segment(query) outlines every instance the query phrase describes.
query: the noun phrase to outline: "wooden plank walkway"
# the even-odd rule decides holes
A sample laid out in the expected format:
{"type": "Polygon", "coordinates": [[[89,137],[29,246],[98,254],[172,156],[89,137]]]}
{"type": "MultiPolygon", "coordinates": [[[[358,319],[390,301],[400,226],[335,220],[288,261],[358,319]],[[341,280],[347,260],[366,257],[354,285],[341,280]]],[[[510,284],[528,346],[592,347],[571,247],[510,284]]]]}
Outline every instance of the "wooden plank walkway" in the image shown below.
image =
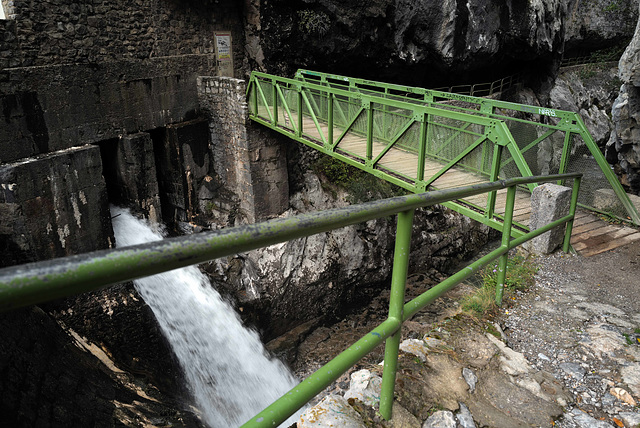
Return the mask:
{"type": "MultiPolygon", "coordinates": [[[[571,244],[580,255],[587,257],[617,248],[640,239],[640,232],[636,229],[620,225],[612,225],[585,211],[581,211],[576,214],[572,235],[571,244]]],[[[392,147],[378,162],[378,167],[414,181],[417,177],[418,159],[417,154],[392,147]]],[[[459,168],[451,168],[431,185],[436,189],[445,189],[486,182],[486,178],[459,168]]],[[[341,152],[361,158],[366,157],[366,138],[352,133],[348,133],[336,148],[341,152]]],[[[517,190],[514,214],[514,221],[528,227],[531,210],[530,195],[527,191],[517,190]]],[[[322,145],[321,131],[325,138],[328,134],[328,125],[319,121],[320,132],[311,118],[305,117],[303,121],[303,134],[322,145]]],[[[444,165],[428,158],[425,162],[424,177],[428,179],[442,169],[444,165]]],[[[506,189],[497,192],[495,212],[500,215],[505,213],[506,189]]],[[[467,198],[463,202],[485,209],[487,203],[487,194],[467,198]]],[[[373,158],[377,157],[385,148],[385,144],[373,141],[373,158]]],[[[334,128],[335,139],[342,133],[342,129],[334,128]]],[[[297,115],[293,114],[292,120],[297,123],[297,115]]],[[[265,112],[261,115],[266,118],[265,112]]]]}
{"type": "Polygon", "coordinates": [[[588,257],[598,254],[623,246],[640,239],[640,233],[637,229],[623,225],[611,224],[588,212],[580,212],[576,215],[572,232],[571,245],[581,256],[588,257]]]}

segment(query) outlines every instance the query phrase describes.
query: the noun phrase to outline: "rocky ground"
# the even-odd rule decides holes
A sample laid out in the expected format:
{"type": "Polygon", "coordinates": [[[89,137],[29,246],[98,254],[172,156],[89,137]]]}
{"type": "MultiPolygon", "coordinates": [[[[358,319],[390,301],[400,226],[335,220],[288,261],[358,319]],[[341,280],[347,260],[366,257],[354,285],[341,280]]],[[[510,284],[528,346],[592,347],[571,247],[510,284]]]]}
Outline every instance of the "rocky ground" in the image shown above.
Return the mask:
{"type": "MultiPolygon", "coordinates": [[[[512,295],[500,311],[488,320],[478,320],[460,313],[458,299],[473,288],[464,284],[437,301],[433,306],[406,324],[403,330],[404,342],[397,382],[394,424],[385,422],[364,402],[375,407],[379,392],[381,349],[376,351],[349,374],[345,375],[328,390],[320,408],[304,416],[298,427],[323,426],[454,427],[560,427],[564,428],[639,427],[640,420],[640,243],[634,243],[610,252],[587,258],[562,254],[538,258],[539,268],[534,285],[529,291],[512,295]],[[334,419],[351,414],[351,419],[334,419]]],[[[301,375],[316,367],[308,361],[322,363],[369,330],[386,310],[386,295],[374,301],[364,315],[355,315],[334,326],[317,329],[300,347],[293,364],[301,375]]],[[[438,273],[410,277],[409,294],[416,294],[438,279],[438,273]]]]}

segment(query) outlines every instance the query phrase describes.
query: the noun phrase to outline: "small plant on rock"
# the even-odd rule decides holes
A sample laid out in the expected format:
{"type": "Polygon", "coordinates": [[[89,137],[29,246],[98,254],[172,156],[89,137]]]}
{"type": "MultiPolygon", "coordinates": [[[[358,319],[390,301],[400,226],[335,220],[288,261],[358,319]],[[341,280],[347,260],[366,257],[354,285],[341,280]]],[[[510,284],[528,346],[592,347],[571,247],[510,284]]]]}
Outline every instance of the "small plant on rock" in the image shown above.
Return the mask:
{"type": "MultiPolygon", "coordinates": [[[[483,269],[480,273],[482,280],[482,286],[474,293],[464,298],[461,302],[462,309],[478,317],[482,317],[494,311],[497,307],[495,299],[499,265],[496,261],[483,269]]],[[[507,264],[507,272],[505,280],[504,296],[508,297],[515,291],[523,291],[529,288],[534,282],[534,276],[538,269],[533,259],[517,255],[509,258],[507,264]]]]}

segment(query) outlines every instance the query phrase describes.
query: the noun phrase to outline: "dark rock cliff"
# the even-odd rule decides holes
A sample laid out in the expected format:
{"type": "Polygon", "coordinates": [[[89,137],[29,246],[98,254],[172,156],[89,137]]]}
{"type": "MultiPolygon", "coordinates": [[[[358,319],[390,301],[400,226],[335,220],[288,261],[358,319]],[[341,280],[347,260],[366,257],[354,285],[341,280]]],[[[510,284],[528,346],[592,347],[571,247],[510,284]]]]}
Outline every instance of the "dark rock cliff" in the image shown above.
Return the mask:
{"type": "Polygon", "coordinates": [[[261,2],[261,34],[264,57],[262,64],[266,69],[286,75],[301,67],[429,87],[472,79],[494,80],[496,75],[504,75],[528,68],[551,64],[562,55],[567,13],[566,3],[558,0],[536,1],[506,0],[498,1],[474,0],[469,2],[449,0],[440,2],[399,0],[350,1],[312,0],[303,2],[275,1],[261,2]]]}
{"type": "Polygon", "coordinates": [[[633,193],[640,194],[640,69],[640,23],[632,40],[619,63],[619,76],[623,83],[620,89],[620,94],[614,104],[612,111],[612,119],[614,123],[614,130],[607,145],[607,155],[609,162],[616,163],[622,174],[622,183],[630,188],[633,193]]]}

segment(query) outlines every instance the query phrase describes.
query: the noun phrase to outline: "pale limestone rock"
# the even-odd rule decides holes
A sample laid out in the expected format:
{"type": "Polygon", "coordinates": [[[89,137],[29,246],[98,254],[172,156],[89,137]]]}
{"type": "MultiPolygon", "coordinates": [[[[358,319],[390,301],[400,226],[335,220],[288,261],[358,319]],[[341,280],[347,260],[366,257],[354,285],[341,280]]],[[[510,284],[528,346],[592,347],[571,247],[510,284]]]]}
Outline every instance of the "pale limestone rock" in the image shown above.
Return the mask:
{"type": "Polygon", "coordinates": [[[335,395],[329,395],[323,399],[320,403],[304,412],[297,424],[298,428],[327,428],[331,427],[352,428],[364,428],[365,426],[359,414],[350,406],[345,398],[335,395]]]}
{"type": "Polygon", "coordinates": [[[354,398],[372,407],[374,407],[378,405],[380,399],[382,378],[372,373],[368,370],[362,369],[351,374],[351,378],[349,390],[344,395],[344,399],[354,398]]]}
{"type": "Polygon", "coordinates": [[[430,416],[424,423],[421,428],[456,428],[456,420],[452,412],[448,411],[437,411],[430,416]]]}
{"type": "Polygon", "coordinates": [[[632,406],[636,406],[636,402],[629,392],[623,389],[624,388],[614,387],[616,388],[611,388],[609,392],[615,397],[624,402],[632,406]]]}
{"type": "Polygon", "coordinates": [[[418,339],[407,339],[400,343],[400,350],[406,353],[414,355],[422,361],[426,361],[426,352],[427,350],[423,341],[418,339]]]}

